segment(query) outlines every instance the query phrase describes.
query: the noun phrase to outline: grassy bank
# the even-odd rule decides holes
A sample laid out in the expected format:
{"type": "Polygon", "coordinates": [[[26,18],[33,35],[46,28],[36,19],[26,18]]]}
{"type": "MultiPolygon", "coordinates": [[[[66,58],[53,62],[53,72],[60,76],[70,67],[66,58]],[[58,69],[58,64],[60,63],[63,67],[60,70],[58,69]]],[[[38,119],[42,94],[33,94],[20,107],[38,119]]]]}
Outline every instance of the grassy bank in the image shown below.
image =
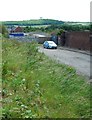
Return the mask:
{"type": "Polygon", "coordinates": [[[65,65],[59,64],[54,61],[51,60],[43,54],[38,52],[36,43],[29,43],[6,40],[3,40],[2,44],[2,48],[3,52],[2,57],[3,61],[2,66],[2,81],[3,91],[2,95],[3,99],[3,111],[2,109],[3,114],[2,117],[5,118],[58,118],[86,118],[90,116],[90,86],[86,81],[84,77],[80,76],[77,75],[75,69],[72,68],[65,65]]]}

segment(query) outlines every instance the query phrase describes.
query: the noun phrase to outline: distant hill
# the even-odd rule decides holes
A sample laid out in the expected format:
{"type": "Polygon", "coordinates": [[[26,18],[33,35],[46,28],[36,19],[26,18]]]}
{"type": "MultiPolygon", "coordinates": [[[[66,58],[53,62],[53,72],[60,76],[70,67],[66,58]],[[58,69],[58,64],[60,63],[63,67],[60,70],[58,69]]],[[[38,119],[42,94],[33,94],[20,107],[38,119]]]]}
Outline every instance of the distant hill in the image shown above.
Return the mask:
{"type": "Polygon", "coordinates": [[[56,25],[65,23],[62,21],[50,19],[37,19],[35,20],[34,18],[33,20],[29,20],[17,21],[9,21],[1,22],[5,25],[19,25],[23,26],[30,25],[51,25],[56,24],[56,25]]]}

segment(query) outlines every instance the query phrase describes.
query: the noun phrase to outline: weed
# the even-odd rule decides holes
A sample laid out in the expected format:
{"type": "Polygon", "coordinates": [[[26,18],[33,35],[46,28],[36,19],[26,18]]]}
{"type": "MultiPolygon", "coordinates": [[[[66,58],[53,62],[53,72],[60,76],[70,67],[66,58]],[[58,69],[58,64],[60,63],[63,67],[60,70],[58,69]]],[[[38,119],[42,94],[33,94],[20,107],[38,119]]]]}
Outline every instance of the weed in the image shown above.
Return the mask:
{"type": "Polygon", "coordinates": [[[89,118],[90,116],[90,86],[86,81],[84,77],[76,74],[76,70],[72,67],[61,64],[56,63],[56,62],[51,60],[46,56],[42,53],[38,53],[37,43],[34,42],[30,43],[22,42],[18,42],[14,40],[3,40],[2,47],[3,52],[2,59],[3,59],[2,64],[2,73],[3,99],[3,107],[2,114],[3,118],[89,118]]]}

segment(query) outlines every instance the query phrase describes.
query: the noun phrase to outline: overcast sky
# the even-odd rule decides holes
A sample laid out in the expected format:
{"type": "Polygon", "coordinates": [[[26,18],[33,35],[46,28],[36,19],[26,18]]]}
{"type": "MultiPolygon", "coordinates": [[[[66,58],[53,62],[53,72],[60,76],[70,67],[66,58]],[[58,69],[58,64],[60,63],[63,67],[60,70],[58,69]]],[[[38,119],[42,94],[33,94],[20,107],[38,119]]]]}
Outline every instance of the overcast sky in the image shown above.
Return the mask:
{"type": "Polygon", "coordinates": [[[21,20],[38,19],[41,17],[44,19],[53,19],[65,21],[75,21],[90,22],[90,4],[91,0],[0,0],[0,21],[4,21],[21,20]]]}

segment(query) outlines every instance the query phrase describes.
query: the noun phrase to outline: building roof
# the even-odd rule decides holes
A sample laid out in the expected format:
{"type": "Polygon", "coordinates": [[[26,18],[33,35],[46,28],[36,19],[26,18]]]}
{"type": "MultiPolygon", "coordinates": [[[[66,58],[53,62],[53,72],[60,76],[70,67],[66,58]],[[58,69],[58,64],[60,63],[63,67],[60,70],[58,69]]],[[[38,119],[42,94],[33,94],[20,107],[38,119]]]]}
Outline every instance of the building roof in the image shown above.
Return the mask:
{"type": "Polygon", "coordinates": [[[19,27],[14,28],[16,27],[11,27],[11,30],[10,28],[8,29],[11,33],[18,32],[23,32],[23,29],[22,28],[18,26],[19,27]]]}
{"type": "Polygon", "coordinates": [[[23,32],[23,29],[22,28],[18,26],[19,27],[15,28],[14,32],[23,32]]]}
{"type": "Polygon", "coordinates": [[[47,37],[45,35],[37,34],[33,34],[33,36],[38,37],[47,37]]]}

